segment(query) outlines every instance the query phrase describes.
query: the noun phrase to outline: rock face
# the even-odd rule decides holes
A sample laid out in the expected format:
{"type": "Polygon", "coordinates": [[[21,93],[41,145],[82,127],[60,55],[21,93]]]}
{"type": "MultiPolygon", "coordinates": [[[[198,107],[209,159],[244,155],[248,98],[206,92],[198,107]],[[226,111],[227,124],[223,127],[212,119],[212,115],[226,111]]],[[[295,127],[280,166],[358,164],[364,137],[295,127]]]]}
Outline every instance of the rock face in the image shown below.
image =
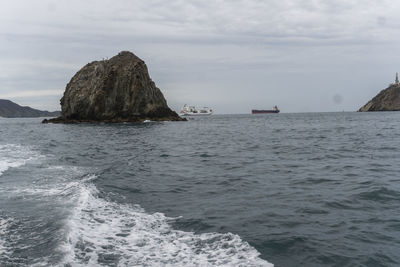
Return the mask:
{"type": "Polygon", "coordinates": [[[76,73],[68,84],[61,100],[62,111],[60,117],[46,122],[131,122],[142,121],[147,119],[154,120],[184,120],[169,108],[163,95],[151,79],[144,61],[130,52],[124,51],[108,60],[96,61],[89,63],[76,73]]]}
{"type": "Polygon", "coordinates": [[[387,88],[383,90],[365,105],[358,110],[359,112],[378,111],[400,111],[400,85],[398,84],[392,84],[387,88]]]}
{"type": "Polygon", "coordinates": [[[33,117],[55,117],[60,115],[60,111],[51,112],[38,110],[27,106],[21,106],[9,100],[0,99],[0,117],[11,118],[21,118],[26,117],[24,118],[33,117]]]}

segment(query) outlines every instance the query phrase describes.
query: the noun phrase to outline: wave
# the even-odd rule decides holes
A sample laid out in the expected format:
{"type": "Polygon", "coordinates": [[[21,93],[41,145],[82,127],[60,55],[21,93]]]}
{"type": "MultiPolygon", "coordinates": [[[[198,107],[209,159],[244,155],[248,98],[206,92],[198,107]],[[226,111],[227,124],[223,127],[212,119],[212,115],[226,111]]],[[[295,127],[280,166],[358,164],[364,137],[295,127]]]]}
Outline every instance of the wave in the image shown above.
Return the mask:
{"type": "Polygon", "coordinates": [[[11,219],[9,218],[0,218],[0,258],[8,258],[10,252],[8,247],[6,245],[5,237],[7,233],[7,229],[9,226],[11,222],[11,219]]]}
{"type": "Polygon", "coordinates": [[[68,234],[66,240],[59,248],[66,254],[61,264],[76,266],[94,266],[101,265],[136,266],[140,265],[151,266],[231,266],[274,266],[266,261],[259,258],[259,253],[252,247],[238,236],[230,233],[226,234],[212,233],[196,234],[173,229],[169,223],[174,219],[166,217],[163,213],[148,214],[140,206],[116,203],[100,197],[97,189],[93,183],[83,183],[79,189],[74,209],[66,224],[68,234]]]}
{"type": "MultiPolygon", "coordinates": [[[[16,197],[20,196],[27,197],[31,200],[36,199],[33,197],[43,198],[50,197],[54,197],[54,202],[58,198],[64,198],[63,202],[68,205],[69,201],[64,200],[70,195],[75,195],[77,190],[83,182],[92,180],[94,176],[85,174],[84,169],[71,166],[48,166],[44,169],[42,165],[40,168],[29,168],[29,179],[15,183],[4,184],[4,186],[0,187],[0,193],[8,196],[9,197],[16,197]]],[[[36,156],[28,159],[21,159],[20,164],[22,165],[33,158],[46,158],[43,156],[36,154],[36,156]]]]}
{"type": "Polygon", "coordinates": [[[357,195],[358,198],[369,201],[382,202],[394,201],[398,201],[400,198],[400,192],[383,186],[378,188],[374,188],[369,191],[363,192],[357,195]]]}
{"type": "Polygon", "coordinates": [[[4,145],[0,145],[0,176],[7,170],[10,168],[14,168],[19,167],[24,165],[29,161],[35,158],[39,157],[39,155],[30,149],[30,148],[15,144],[6,144],[4,145]]]}

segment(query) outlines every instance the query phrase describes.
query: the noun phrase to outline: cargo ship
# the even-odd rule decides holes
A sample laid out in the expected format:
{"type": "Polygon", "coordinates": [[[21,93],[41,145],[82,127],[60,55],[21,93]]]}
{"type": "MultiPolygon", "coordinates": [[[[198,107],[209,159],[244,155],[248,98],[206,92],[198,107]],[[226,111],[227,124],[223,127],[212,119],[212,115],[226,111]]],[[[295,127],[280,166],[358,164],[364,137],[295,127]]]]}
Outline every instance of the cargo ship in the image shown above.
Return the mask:
{"type": "Polygon", "coordinates": [[[252,110],[252,114],[262,114],[275,113],[279,113],[280,111],[277,106],[274,106],[272,110],[258,110],[254,109],[252,110]]]}
{"type": "Polygon", "coordinates": [[[214,111],[210,108],[206,107],[201,108],[197,108],[193,106],[190,106],[185,104],[182,108],[179,114],[181,116],[207,116],[212,114],[213,112],[214,111]]]}

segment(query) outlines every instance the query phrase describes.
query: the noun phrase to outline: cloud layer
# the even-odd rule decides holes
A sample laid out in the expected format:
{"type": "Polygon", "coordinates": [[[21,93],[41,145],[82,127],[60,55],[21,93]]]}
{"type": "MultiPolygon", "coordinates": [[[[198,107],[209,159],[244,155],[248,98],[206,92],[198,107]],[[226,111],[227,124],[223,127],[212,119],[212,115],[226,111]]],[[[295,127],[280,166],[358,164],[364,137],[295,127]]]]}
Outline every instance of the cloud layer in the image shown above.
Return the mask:
{"type": "Polygon", "coordinates": [[[49,0],[34,1],[22,0],[4,0],[0,12],[0,82],[0,98],[11,98],[22,103],[52,109],[60,108],[56,95],[61,96],[67,82],[79,68],[90,61],[110,57],[122,50],[130,50],[146,61],[152,77],[175,109],[184,103],[213,106],[220,113],[238,113],[247,112],[254,107],[263,108],[278,104],[283,111],[318,111],[355,110],[391,81],[400,59],[398,34],[400,3],[384,0],[327,1],[323,0],[296,1],[292,0],[254,0],[214,1],[174,0],[169,1],[151,0],[89,0],[85,1],[49,0]]]}

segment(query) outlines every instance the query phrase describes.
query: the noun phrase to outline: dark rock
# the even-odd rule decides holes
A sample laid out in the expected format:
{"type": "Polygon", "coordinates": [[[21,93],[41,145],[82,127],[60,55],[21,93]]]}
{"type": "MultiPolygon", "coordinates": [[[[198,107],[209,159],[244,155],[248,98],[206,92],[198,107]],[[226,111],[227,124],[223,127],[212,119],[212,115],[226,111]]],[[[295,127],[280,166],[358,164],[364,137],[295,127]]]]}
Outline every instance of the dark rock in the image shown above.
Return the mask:
{"type": "Polygon", "coordinates": [[[96,61],[89,63],[76,73],[68,84],[61,100],[62,111],[60,117],[55,119],[45,121],[43,122],[65,123],[88,122],[135,122],[147,120],[168,120],[177,121],[184,120],[168,107],[167,103],[161,91],[150,78],[146,65],[142,60],[130,52],[124,51],[108,60],[96,61]]]}
{"type": "Polygon", "coordinates": [[[33,117],[55,117],[60,115],[60,112],[58,111],[53,112],[37,110],[27,106],[21,106],[9,100],[0,99],[0,117],[11,118],[19,118],[26,117],[24,118],[33,117]]]}
{"type": "Polygon", "coordinates": [[[398,84],[392,84],[387,88],[383,90],[371,100],[366,104],[358,110],[359,112],[378,111],[400,111],[400,85],[398,84]]]}

